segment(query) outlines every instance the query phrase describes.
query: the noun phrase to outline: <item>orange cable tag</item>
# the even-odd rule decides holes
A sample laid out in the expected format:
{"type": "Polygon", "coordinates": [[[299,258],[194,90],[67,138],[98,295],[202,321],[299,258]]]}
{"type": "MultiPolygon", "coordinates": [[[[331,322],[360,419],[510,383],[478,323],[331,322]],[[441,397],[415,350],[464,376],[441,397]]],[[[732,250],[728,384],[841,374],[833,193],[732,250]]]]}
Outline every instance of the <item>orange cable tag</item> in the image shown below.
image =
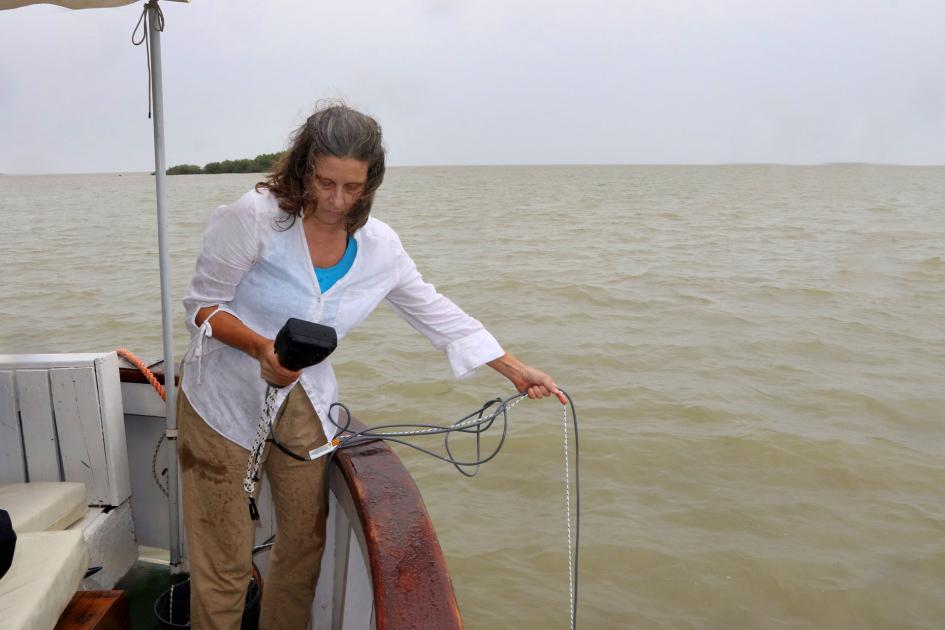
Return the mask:
{"type": "Polygon", "coordinates": [[[324,445],[310,451],[309,454],[309,460],[315,460],[335,450],[340,445],[340,439],[334,437],[332,440],[324,445]]]}

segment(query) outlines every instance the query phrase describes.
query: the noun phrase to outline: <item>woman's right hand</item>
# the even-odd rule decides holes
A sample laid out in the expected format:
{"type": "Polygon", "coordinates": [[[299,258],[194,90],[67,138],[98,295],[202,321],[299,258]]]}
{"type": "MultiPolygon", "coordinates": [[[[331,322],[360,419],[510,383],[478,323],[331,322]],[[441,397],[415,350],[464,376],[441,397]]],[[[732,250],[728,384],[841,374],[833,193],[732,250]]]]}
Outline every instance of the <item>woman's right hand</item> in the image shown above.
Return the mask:
{"type": "Polygon", "coordinates": [[[255,355],[260,364],[260,372],[261,378],[270,384],[279,387],[283,387],[296,381],[301,376],[301,372],[288,369],[282,366],[274,349],[274,341],[267,339],[258,349],[255,355]]]}
{"type": "Polygon", "coordinates": [[[242,351],[259,361],[261,378],[274,386],[281,387],[291,384],[301,376],[300,372],[287,369],[280,364],[274,349],[274,340],[266,338],[249,328],[237,317],[226,311],[219,311],[219,304],[200,308],[196,313],[194,323],[200,327],[212,314],[212,336],[226,344],[242,351]]]}

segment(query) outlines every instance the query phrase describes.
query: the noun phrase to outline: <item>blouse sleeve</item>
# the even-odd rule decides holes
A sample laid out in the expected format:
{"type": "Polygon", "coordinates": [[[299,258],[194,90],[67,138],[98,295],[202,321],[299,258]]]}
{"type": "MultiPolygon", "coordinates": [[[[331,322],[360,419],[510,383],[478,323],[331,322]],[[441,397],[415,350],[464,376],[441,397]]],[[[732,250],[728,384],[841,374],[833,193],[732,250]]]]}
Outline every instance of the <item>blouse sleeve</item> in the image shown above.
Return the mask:
{"type": "Polygon", "coordinates": [[[255,204],[249,193],[234,204],[219,207],[212,213],[204,232],[203,243],[197,258],[195,272],[183,302],[186,313],[186,323],[192,335],[198,331],[194,319],[198,310],[207,306],[220,305],[222,310],[227,310],[224,305],[233,299],[238,284],[255,263],[259,249],[259,241],[257,237],[255,204]]]}
{"type": "Polygon", "coordinates": [[[458,378],[463,378],[482,365],[503,355],[504,351],[496,340],[479,321],[468,315],[453,302],[441,294],[429,283],[424,281],[414,262],[398,242],[397,260],[398,282],[386,297],[393,310],[414,328],[428,338],[435,348],[445,352],[454,375],[458,378]]]}

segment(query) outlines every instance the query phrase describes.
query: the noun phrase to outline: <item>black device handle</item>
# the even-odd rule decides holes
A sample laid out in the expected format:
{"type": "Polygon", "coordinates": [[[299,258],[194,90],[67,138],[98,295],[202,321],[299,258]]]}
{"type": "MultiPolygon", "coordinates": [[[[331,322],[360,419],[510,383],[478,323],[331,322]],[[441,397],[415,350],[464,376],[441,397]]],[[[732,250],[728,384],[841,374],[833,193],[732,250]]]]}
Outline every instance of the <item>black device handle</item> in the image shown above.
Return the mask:
{"type": "Polygon", "coordinates": [[[333,327],[295,318],[289,318],[276,337],[274,346],[281,365],[292,370],[299,370],[321,362],[331,354],[337,347],[337,334],[333,327]]]}

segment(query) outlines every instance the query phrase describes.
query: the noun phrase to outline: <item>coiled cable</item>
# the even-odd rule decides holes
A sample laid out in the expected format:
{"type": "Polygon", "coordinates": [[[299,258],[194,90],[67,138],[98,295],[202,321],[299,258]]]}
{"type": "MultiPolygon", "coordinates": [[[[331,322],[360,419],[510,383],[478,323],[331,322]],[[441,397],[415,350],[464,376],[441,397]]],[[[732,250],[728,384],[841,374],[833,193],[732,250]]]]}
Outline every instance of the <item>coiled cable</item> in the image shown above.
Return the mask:
{"type": "MultiPolygon", "coordinates": [[[[495,398],[488,401],[475,411],[446,426],[420,423],[402,423],[378,425],[355,431],[350,430],[352,414],[343,403],[334,403],[329,407],[328,419],[338,429],[325,447],[316,448],[306,457],[296,454],[280,443],[276,435],[275,425],[271,425],[270,438],[275,445],[291,457],[305,461],[327,454],[326,470],[330,468],[331,459],[342,449],[365,445],[381,440],[401,444],[453,465],[461,474],[471,478],[478,473],[480,466],[496,457],[504,444],[508,430],[508,412],[527,395],[519,393],[506,398],[495,398]],[[476,457],[468,462],[454,456],[449,444],[450,437],[457,433],[475,435],[476,457]],[[414,443],[406,438],[443,435],[446,456],[414,443]],[[485,455],[482,451],[482,436],[494,426],[498,419],[501,428],[497,444],[485,455]],[[343,424],[335,415],[338,409],[345,411],[343,424]]],[[[561,389],[568,402],[562,409],[565,480],[565,506],[567,525],[567,534],[570,628],[576,629],[579,565],[580,518],[580,481],[578,419],[573,400],[565,390],[561,389]],[[568,412],[570,408],[573,432],[575,513],[573,519],[571,513],[571,479],[568,434],[568,412]],[[572,541],[572,519],[574,524],[572,541]]],[[[328,502],[328,474],[324,478],[325,487],[324,496],[328,502]]]]}

